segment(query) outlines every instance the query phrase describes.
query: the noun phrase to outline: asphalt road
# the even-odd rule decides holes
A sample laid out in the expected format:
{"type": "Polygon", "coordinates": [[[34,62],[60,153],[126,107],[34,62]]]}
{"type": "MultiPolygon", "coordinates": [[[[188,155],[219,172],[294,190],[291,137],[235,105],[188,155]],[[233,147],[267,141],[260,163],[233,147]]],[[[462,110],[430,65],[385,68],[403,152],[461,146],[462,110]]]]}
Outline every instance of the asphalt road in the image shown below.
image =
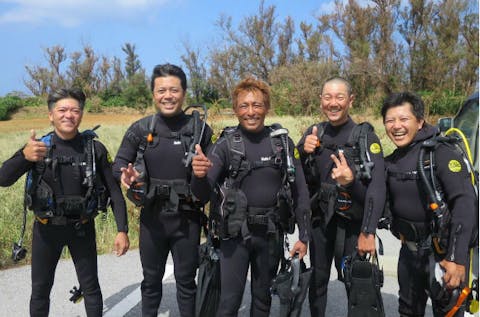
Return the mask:
{"type": "MultiPolygon", "coordinates": [[[[117,257],[111,254],[99,256],[99,277],[104,299],[104,316],[116,317],[129,316],[141,316],[140,303],[140,283],[142,279],[141,267],[138,250],[132,250],[122,257],[117,257]]],[[[0,271],[0,316],[17,317],[29,316],[28,309],[31,283],[30,278],[30,266],[26,265],[19,267],[0,271]]],[[[78,285],[71,260],[61,260],[57,268],[55,281],[51,295],[51,305],[50,316],[85,316],[83,301],[78,304],[74,304],[68,300],[70,296],[69,291],[74,285],[78,285]]],[[[380,260],[385,272],[385,286],[381,289],[386,312],[386,316],[398,316],[397,310],[398,306],[397,299],[398,289],[395,270],[396,260],[399,244],[389,233],[380,232],[385,248],[385,255],[380,260]]],[[[332,270],[327,311],[327,317],[347,316],[346,299],[344,285],[336,280],[336,273],[332,270]]],[[[164,280],[164,295],[159,311],[159,316],[179,316],[176,300],[175,282],[172,263],[170,258],[164,280]]],[[[248,282],[239,315],[241,317],[249,316],[250,295],[248,282]]],[[[274,297],[270,316],[278,316],[279,306],[278,298],[274,297]]],[[[301,316],[310,316],[307,300],[301,316]]],[[[427,307],[427,317],[432,316],[431,309],[427,307]]]]}

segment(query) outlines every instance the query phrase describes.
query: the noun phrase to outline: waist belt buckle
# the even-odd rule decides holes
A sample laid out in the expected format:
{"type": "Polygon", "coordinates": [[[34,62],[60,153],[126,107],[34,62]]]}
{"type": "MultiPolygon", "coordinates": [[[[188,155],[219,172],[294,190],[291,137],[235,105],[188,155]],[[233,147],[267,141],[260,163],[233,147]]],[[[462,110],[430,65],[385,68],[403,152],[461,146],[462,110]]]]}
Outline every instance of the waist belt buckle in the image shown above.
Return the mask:
{"type": "Polygon", "coordinates": [[[247,222],[250,224],[264,225],[268,225],[268,216],[264,215],[248,215],[247,218],[247,222]]]}
{"type": "Polygon", "coordinates": [[[165,200],[170,198],[170,187],[171,186],[163,184],[165,185],[160,185],[156,186],[156,194],[160,199],[165,200]]]}
{"type": "Polygon", "coordinates": [[[63,226],[67,225],[67,217],[63,216],[56,216],[49,219],[49,223],[53,225],[63,226]]]}

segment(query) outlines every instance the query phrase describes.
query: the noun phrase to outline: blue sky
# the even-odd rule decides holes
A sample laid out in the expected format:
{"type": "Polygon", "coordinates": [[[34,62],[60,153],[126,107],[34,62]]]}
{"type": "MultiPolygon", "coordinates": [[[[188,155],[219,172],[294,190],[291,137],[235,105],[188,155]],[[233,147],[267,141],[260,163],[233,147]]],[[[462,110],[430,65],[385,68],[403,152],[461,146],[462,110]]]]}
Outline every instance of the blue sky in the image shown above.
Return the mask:
{"type": "MultiPolygon", "coordinates": [[[[121,49],[122,45],[127,42],[135,44],[137,53],[148,74],[156,64],[168,62],[181,65],[180,55],[184,52],[183,42],[187,42],[194,48],[207,49],[219,41],[220,32],[215,23],[221,15],[231,16],[235,25],[246,17],[257,13],[260,1],[245,0],[76,0],[0,0],[0,39],[2,46],[0,53],[0,97],[12,91],[28,92],[22,81],[26,78],[25,65],[47,65],[43,49],[57,45],[63,46],[68,54],[78,51],[86,44],[91,45],[97,54],[109,57],[117,56],[123,60],[125,56],[121,49]]],[[[288,14],[294,19],[297,28],[300,21],[313,23],[319,14],[331,11],[333,7],[333,0],[304,0],[300,1],[286,0],[265,0],[265,6],[275,5],[278,21],[283,21],[288,14]]]]}

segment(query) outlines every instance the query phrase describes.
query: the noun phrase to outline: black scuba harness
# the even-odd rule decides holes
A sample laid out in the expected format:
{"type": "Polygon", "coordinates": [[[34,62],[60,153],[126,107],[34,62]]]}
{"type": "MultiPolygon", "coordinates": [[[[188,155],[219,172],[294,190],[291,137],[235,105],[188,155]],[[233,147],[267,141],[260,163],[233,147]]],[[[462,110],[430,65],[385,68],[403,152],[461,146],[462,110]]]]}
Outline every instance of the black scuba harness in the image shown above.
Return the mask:
{"type": "Polygon", "coordinates": [[[191,163],[192,159],[195,154],[195,145],[201,143],[204,135],[207,117],[207,110],[205,105],[191,105],[184,110],[199,108],[203,108],[203,119],[199,111],[195,110],[188,116],[188,123],[182,127],[179,131],[171,131],[167,133],[156,132],[157,113],[143,119],[139,123],[140,133],[140,137],[131,133],[127,134],[138,146],[134,167],[140,174],[137,180],[131,184],[127,192],[127,197],[137,206],[149,206],[156,202],[161,202],[161,209],[165,211],[177,211],[180,205],[182,210],[197,210],[201,207],[191,193],[189,181],[191,176],[191,163]],[[150,177],[144,158],[144,154],[148,147],[157,143],[160,137],[177,140],[181,143],[184,149],[185,155],[182,162],[189,171],[187,180],[182,179],[164,180],[150,177]]]}
{"type": "Polygon", "coordinates": [[[99,211],[106,212],[110,202],[109,194],[100,177],[96,173],[96,161],[94,140],[97,136],[95,131],[99,125],[90,130],[86,130],[81,133],[84,151],[80,157],[53,157],[54,145],[52,141],[53,132],[44,136],[39,140],[45,143],[48,149],[47,155],[44,160],[36,163],[27,173],[24,190],[23,220],[21,234],[18,242],[13,244],[12,258],[16,263],[26,256],[26,249],[22,247],[26,226],[26,220],[28,208],[33,211],[38,221],[43,224],[62,225],[72,224],[77,228],[82,223],[96,216],[99,211]],[[60,197],[54,194],[53,190],[42,178],[47,167],[51,168],[54,182],[61,178],[57,177],[59,164],[68,164],[77,167],[80,175],[84,175],[82,185],[87,188],[84,196],[66,196],[60,197]]]}
{"type": "MultiPolygon", "coordinates": [[[[451,233],[450,223],[451,221],[451,214],[445,199],[444,193],[436,175],[435,151],[441,145],[447,146],[459,154],[470,172],[474,170],[459,144],[460,140],[458,138],[450,136],[439,136],[437,135],[422,142],[417,163],[416,170],[404,172],[387,171],[387,177],[393,177],[399,180],[404,180],[417,181],[425,198],[425,209],[432,211],[428,224],[423,225],[395,217],[392,227],[396,235],[402,234],[403,238],[410,241],[421,241],[431,237],[433,247],[436,254],[440,255],[444,255],[447,251],[451,233]],[[409,231],[416,232],[416,236],[408,233],[409,231]]],[[[470,247],[478,243],[478,224],[477,231],[473,234],[470,243],[470,247]]],[[[478,184],[475,176],[475,184],[473,185],[478,198],[478,184]]]]}
{"type": "MultiPolygon", "coordinates": [[[[53,132],[43,136],[40,140],[46,144],[49,150],[44,161],[35,163],[34,167],[28,172],[26,180],[25,202],[27,208],[33,210],[36,216],[42,219],[65,216],[85,219],[95,217],[98,210],[106,211],[109,202],[99,200],[99,195],[104,194],[106,190],[96,172],[95,148],[93,139],[97,137],[94,131],[98,126],[93,129],[84,131],[80,134],[82,139],[84,151],[80,156],[52,156],[56,144],[52,143],[53,132]],[[61,171],[60,165],[69,165],[76,168],[78,175],[83,175],[82,184],[86,190],[84,195],[73,196],[60,193],[54,193],[53,189],[43,180],[43,176],[47,167],[51,169],[54,182],[61,182],[59,175],[61,171]]],[[[64,190],[62,184],[59,185],[64,190]]]]}
{"type": "Polygon", "coordinates": [[[371,173],[375,163],[371,159],[368,146],[368,134],[375,130],[368,122],[365,122],[355,125],[350,134],[346,143],[344,145],[324,143],[322,139],[328,122],[321,122],[316,125],[317,129],[317,137],[320,142],[320,146],[316,148],[315,152],[307,156],[305,163],[305,172],[310,191],[311,197],[312,216],[314,221],[328,222],[334,214],[340,215],[341,217],[350,221],[360,221],[363,217],[363,206],[354,202],[349,189],[329,183],[319,182],[321,173],[315,163],[315,155],[319,155],[324,149],[328,149],[335,153],[342,151],[350,166],[354,166],[356,178],[363,182],[369,182],[371,179],[371,173]]]}
{"type": "Polygon", "coordinates": [[[295,219],[293,211],[293,200],[291,190],[291,186],[295,180],[295,169],[288,145],[288,130],[283,128],[279,125],[273,125],[266,128],[270,130],[270,141],[273,154],[268,160],[250,161],[246,159],[244,142],[238,127],[226,127],[220,136],[225,138],[228,146],[228,174],[223,184],[217,186],[211,206],[211,216],[216,234],[223,239],[235,237],[239,234],[245,239],[250,238],[250,231],[247,225],[266,225],[268,233],[275,233],[278,225],[284,232],[293,233],[295,219]],[[243,180],[253,170],[266,167],[279,169],[281,173],[282,185],[277,195],[277,205],[266,208],[249,206],[245,193],[240,188],[243,180]]]}

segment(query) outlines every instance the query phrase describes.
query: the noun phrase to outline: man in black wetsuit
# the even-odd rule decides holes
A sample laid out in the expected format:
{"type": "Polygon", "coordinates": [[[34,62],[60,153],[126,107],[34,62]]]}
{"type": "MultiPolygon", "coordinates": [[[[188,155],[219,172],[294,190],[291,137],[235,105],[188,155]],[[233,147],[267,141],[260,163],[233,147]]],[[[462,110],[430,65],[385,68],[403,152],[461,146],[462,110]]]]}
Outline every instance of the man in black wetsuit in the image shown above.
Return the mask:
{"type": "Polygon", "coordinates": [[[332,261],[334,258],[339,278],[342,281],[342,262],[345,256],[352,255],[356,247],[360,254],[375,252],[375,234],[378,220],[383,212],[385,199],[384,166],[383,155],[379,140],[373,131],[368,129],[369,125],[358,125],[349,117],[349,109],[353,106],[354,97],[349,81],[339,77],[327,79],[322,88],[321,101],[321,109],[328,121],[313,125],[307,129],[297,146],[305,172],[312,199],[312,235],[310,247],[310,256],[313,270],[309,293],[311,317],[325,317],[327,293],[332,261]],[[361,162],[360,154],[364,155],[365,161],[361,162]],[[360,161],[364,169],[360,168],[360,161]]]}
{"type": "Polygon", "coordinates": [[[28,178],[36,185],[31,185],[27,194],[31,199],[31,207],[35,215],[35,221],[33,227],[32,256],[32,293],[30,303],[30,316],[48,316],[50,303],[49,296],[54,281],[55,269],[64,246],[68,247],[72,257],[83,294],[87,316],[92,317],[102,316],[103,302],[97,274],[97,256],[94,217],[100,207],[97,203],[102,194],[102,190],[106,189],[110,194],[118,232],[115,241],[116,255],[124,255],[129,246],[126,207],[120,187],[112,175],[110,157],[106,149],[100,142],[92,140],[92,136],[78,131],[83,114],[85,96],[80,89],[59,89],[48,96],[49,118],[54,128],[53,132],[40,140],[36,139],[33,129],[27,144],[4,163],[0,169],[0,186],[10,186],[26,172],[32,173],[28,178]],[[91,154],[95,154],[94,161],[88,159],[91,154]]]}
{"type": "Polygon", "coordinates": [[[309,207],[308,191],[299,159],[293,159],[294,145],[290,138],[285,137],[283,145],[273,141],[282,130],[277,127],[264,125],[265,117],[270,108],[270,89],[266,83],[252,78],[247,78],[239,83],[233,91],[233,109],[240,123],[237,127],[227,128],[206,157],[198,146],[197,153],[192,162],[194,177],[192,181],[192,191],[204,202],[208,201],[213,189],[216,194],[212,196],[210,216],[213,220],[213,229],[217,231],[220,239],[221,293],[217,316],[237,316],[241,303],[249,266],[251,266],[251,287],[252,301],[250,315],[257,317],[269,315],[271,303],[270,289],[272,280],[275,276],[281,254],[283,233],[278,220],[279,210],[279,197],[285,186],[284,177],[291,177],[290,181],[294,210],[291,211],[299,226],[299,239],[292,248],[291,254],[298,253],[301,259],[307,252],[309,207]],[[287,163],[283,150],[288,152],[293,162],[287,163]],[[292,174],[286,175],[283,163],[287,164],[292,174]]]}
{"type": "Polygon", "coordinates": [[[162,296],[162,280],[169,251],[172,253],[177,291],[177,301],[181,316],[188,317],[194,316],[196,288],[195,278],[198,265],[198,250],[202,215],[201,210],[202,206],[190,192],[191,167],[185,160],[192,142],[199,143],[205,151],[211,143],[212,130],[206,124],[201,140],[194,140],[194,132],[202,122],[196,122],[194,116],[185,114],[182,109],[187,87],[186,76],[182,69],[174,65],[166,64],[154,67],[151,82],[151,87],[157,114],[144,118],[132,124],[126,132],[114,162],[114,174],[126,188],[133,192],[132,197],[141,197],[135,204],[143,206],[140,217],[140,237],[139,246],[144,278],[141,284],[142,300],[142,316],[157,316],[162,296]]]}
{"type": "MultiPolygon", "coordinates": [[[[385,99],[381,110],[387,135],[398,148],[385,159],[387,172],[387,184],[392,221],[391,230],[402,242],[399,258],[398,269],[399,295],[399,316],[424,316],[427,299],[431,297],[434,316],[444,316],[448,313],[444,309],[449,300],[443,303],[434,299],[437,295],[432,283],[434,272],[432,262],[433,253],[431,223],[433,212],[427,208],[426,192],[419,177],[417,166],[424,141],[431,140],[439,133],[437,129],[424,121],[424,104],[420,97],[410,92],[393,93],[385,99]]],[[[468,249],[473,227],[475,223],[476,199],[469,173],[461,155],[446,144],[438,143],[434,151],[434,177],[451,214],[450,235],[446,252],[435,260],[443,271],[443,283],[449,291],[465,285],[469,262],[468,249]]],[[[463,307],[453,316],[464,316],[464,307],[463,307]]]]}

